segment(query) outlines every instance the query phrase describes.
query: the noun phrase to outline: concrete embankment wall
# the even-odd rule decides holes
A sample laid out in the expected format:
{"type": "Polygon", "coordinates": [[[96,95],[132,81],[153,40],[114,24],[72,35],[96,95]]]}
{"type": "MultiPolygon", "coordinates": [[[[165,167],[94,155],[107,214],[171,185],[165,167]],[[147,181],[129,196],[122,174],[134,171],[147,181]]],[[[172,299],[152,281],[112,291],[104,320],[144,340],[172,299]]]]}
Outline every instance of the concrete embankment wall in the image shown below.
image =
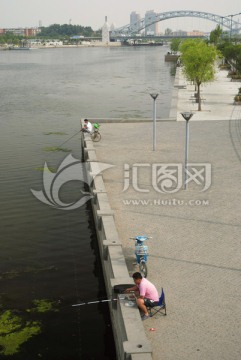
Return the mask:
{"type": "Polygon", "coordinates": [[[109,202],[102,175],[100,172],[100,165],[97,160],[96,153],[93,143],[88,134],[83,134],[83,141],[84,160],[88,163],[88,173],[87,175],[92,182],[90,188],[91,194],[93,195],[92,202],[92,206],[97,235],[100,254],[107,294],[108,297],[114,298],[118,297],[117,301],[114,300],[109,303],[109,307],[118,360],[152,360],[152,350],[149,342],[146,337],[143,325],[140,316],[137,306],[131,307],[125,306],[126,301],[119,299],[118,295],[114,294],[113,289],[114,285],[134,283],[129,275],[124,256],[121,242],[115,226],[114,213],[111,208],[109,202]]]}
{"type": "MultiPolygon", "coordinates": [[[[97,123],[114,123],[140,123],[149,122],[153,122],[153,119],[149,118],[144,119],[134,118],[125,118],[127,119],[119,118],[89,118],[88,116],[88,119],[92,124],[96,122],[97,123]]],[[[157,122],[163,122],[167,121],[168,122],[172,121],[176,121],[176,117],[171,117],[167,118],[160,118],[162,119],[157,118],[156,121],[157,122]]]]}

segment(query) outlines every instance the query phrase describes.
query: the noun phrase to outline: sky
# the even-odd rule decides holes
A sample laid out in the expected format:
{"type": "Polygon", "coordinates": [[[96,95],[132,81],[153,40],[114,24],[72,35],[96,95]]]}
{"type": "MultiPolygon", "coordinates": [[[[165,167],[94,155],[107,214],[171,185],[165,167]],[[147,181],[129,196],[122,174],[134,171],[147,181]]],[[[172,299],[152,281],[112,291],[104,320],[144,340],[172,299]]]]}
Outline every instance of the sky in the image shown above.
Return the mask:
{"type": "MultiPolygon", "coordinates": [[[[91,26],[94,31],[101,28],[104,23],[106,15],[110,25],[113,24],[117,27],[123,26],[129,24],[130,13],[135,10],[143,18],[146,11],[153,10],[158,13],[167,11],[188,10],[202,11],[222,16],[241,13],[241,0],[231,0],[231,2],[224,0],[181,0],[162,1],[152,0],[121,0],[117,1],[113,0],[56,0],[0,0],[0,28],[23,27],[36,27],[41,25],[46,27],[54,23],[61,24],[69,24],[87,26],[91,26]]],[[[210,31],[216,27],[216,23],[196,18],[175,18],[177,19],[167,20],[160,23],[161,31],[170,27],[173,31],[181,29],[189,31],[194,30],[210,31]]],[[[233,17],[233,20],[241,22],[241,15],[233,17]]]]}

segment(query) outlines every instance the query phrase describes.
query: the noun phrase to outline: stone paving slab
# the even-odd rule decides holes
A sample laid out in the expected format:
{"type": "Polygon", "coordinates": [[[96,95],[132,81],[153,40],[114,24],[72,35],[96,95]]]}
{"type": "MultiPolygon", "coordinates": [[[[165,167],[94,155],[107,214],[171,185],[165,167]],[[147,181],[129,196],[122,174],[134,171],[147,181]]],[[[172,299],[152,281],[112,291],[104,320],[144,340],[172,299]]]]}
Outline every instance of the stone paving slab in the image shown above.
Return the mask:
{"type": "Polygon", "coordinates": [[[215,81],[201,85],[201,96],[204,100],[202,103],[202,111],[197,111],[199,105],[194,101],[193,96],[195,92],[195,87],[185,80],[184,76],[183,78],[181,67],[178,71],[179,84],[183,84],[187,87],[183,89],[179,89],[178,93],[178,97],[177,104],[178,102],[177,120],[183,120],[183,119],[180,113],[184,111],[190,111],[195,114],[192,119],[192,121],[199,120],[228,120],[232,118],[233,107],[234,101],[234,97],[238,92],[238,88],[241,87],[241,82],[232,82],[230,78],[227,77],[229,71],[225,70],[217,71],[215,78],[215,81]]]}
{"type": "Polygon", "coordinates": [[[204,360],[237,360],[241,358],[241,239],[240,235],[241,225],[241,185],[241,153],[240,149],[241,127],[237,109],[230,105],[230,113],[237,116],[236,120],[190,121],[190,147],[189,162],[197,164],[211,164],[211,185],[206,191],[202,192],[204,182],[199,185],[193,180],[186,191],[182,188],[175,192],[176,182],[160,172],[157,174],[159,164],[184,164],[185,121],[157,123],[157,150],[152,152],[152,124],[103,124],[101,127],[102,141],[95,144],[98,160],[116,166],[103,173],[105,185],[112,209],[114,210],[117,229],[123,245],[125,257],[130,275],[137,269],[133,266],[134,256],[134,244],[129,238],[136,235],[147,234],[153,238],[149,242],[148,277],[160,290],[163,285],[166,294],[167,308],[167,316],[156,317],[146,320],[143,324],[153,349],[153,360],[193,359],[204,360]],[[139,172],[137,176],[139,191],[135,190],[131,179],[129,188],[124,192],[124,177],[132,179],[137,168],[139,172]],[[163,185],[167,193],[159,192],[163,185]]]}

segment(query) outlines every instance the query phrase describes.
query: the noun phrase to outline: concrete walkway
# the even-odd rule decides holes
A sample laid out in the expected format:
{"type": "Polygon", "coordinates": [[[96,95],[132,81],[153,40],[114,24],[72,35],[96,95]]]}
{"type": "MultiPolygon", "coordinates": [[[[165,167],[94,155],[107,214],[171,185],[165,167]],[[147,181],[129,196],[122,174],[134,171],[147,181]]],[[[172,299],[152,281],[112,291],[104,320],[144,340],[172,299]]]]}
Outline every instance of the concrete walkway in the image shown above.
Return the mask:
{"type": "Polygon", "coordinates": [[[178,73],[176,79],[180,88],[178,92],[178,103],[177,120],[183,120],[183,119],[180,113],[184,111],[189,111],[194,113],[192,120],[228,120],[238,118],[233,112],[233,110],[240,109],[240,106],[233,107],[234,101],[234,97],[238,92],[238,88],[241,87],[241,82],[232,82],[230,78],[227,77],[229,71],[225,70],[217,71],[214,82],[208,83],[201,86],[202,111],[197,111],[198,105],[193,97],[195,92],[195,87],[184,79],[181,68],[178,68],[178,73]]]}
{"type": "MultiPolygon", "coordinates": [[[[241,152],[240,141],[241,137],[240,114],[241,107],[232,105],[234,96],[241,83],[232,83],[226,77],[224,72],[220,72],[215,83],[207,86],[201,91],[206,99],[203,112],[195,114],[190,123],[190,149],[189,162],[194,164],[190,170],[193,177],[185,191],[182,187],[181,169],[184,159],[185,121],[157,122],[157,150],[152,152],[152,125],[147,123],[101,124],[102,141],[95,144],[98,161],[116,165],[103,173],[105,184],[112,209],[114,210],[117,229],[122,242],[128,268],[130,275],[137,269],[133,266],[134,256],[134,243],[128,238],[136,235],[147,234],[153,238],[149,241],[148,277],[159,289],[163,286],[166,294],[167,308],[167,316],[151,318],[142,323],[152,346],[154,360],[195,360],[239,360],[241,356],[241,223],[241,152]],[[202,191],[206,185],[207,191],[202,191]],[[123,191],[125,185],[127,189],[123,191]]],[[[177,115],[182,111],[195,110],[196,104],[190,103],[189,99],[192,89],[188,87],[178,91],[177,115]]],[[[185,80],[180,77],[179,82],[185,80]]]]}

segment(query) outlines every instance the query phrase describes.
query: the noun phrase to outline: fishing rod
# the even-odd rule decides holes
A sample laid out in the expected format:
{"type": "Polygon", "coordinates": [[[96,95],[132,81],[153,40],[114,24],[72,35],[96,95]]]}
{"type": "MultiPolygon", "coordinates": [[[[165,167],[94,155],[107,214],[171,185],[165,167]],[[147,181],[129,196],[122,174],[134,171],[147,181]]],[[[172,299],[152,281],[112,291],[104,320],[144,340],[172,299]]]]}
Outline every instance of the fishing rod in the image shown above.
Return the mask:
{"type": "Polygon", "coordinates": [[[80,133],[80,130],[73,135],[60,145],[57,147],[60,147],[66,143],[79,133],[80,133]]]}
{"type": "Polygon", "coordinates": [[[92,301],[80,303],[71,305],[72,307],[76,307],[85,305],[89,305],[98,303],[102,303],[114,301],[118,301],[118,299],[117,298],[114,298],[110,299],[105,299],[96,301],[92,301]]]}
{"type": "Polygon", "coordinates": [[[79,303],[71,305],[72,307],[76,307],[85,305],[89,305],[93,304],[109,302],[114,301],[123,300],[125,299],[130,301],[131,302],[135,302],[135,298],[134,294],[129,295],[129,296],[123,293],[124,294],[119,293],[120,297],[118,298],[112,298],[99,300],[95,300],[86,302],[79,303]],[[131,295],[131,299],[130,297],[131,295]]]}

